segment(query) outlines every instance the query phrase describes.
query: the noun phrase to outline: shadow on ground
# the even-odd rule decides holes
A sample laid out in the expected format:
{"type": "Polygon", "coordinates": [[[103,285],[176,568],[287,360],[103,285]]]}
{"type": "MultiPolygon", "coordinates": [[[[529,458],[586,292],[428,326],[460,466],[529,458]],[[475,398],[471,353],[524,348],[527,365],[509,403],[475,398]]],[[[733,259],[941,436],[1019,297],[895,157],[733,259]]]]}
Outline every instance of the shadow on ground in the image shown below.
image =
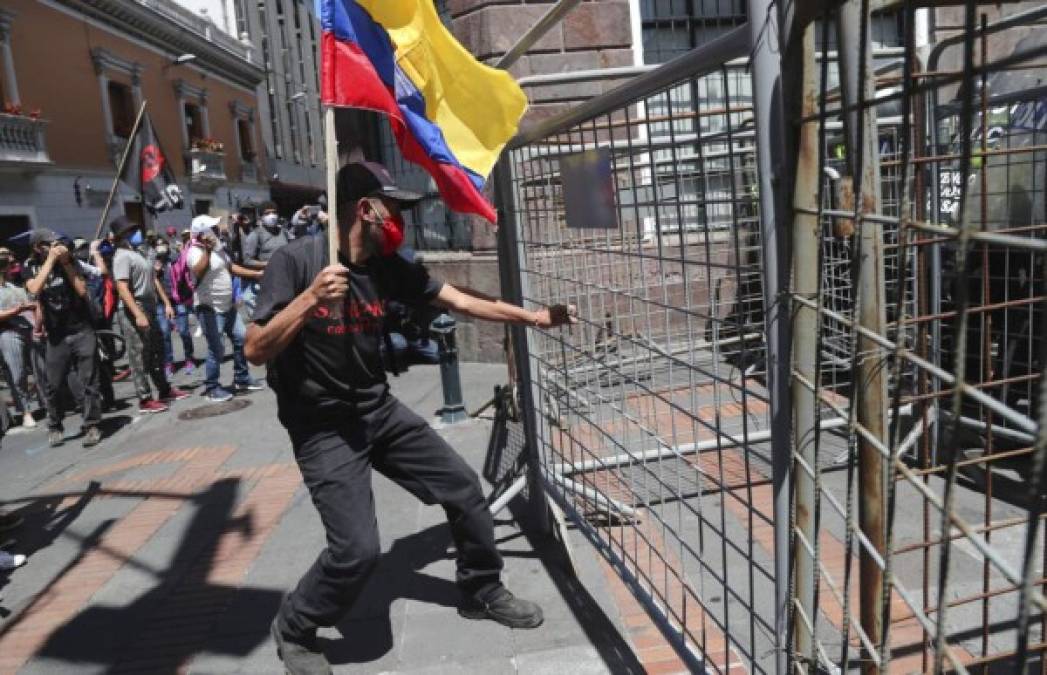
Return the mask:
{"type": "MultiPolygon", "coordinates": [[[[244,598],[271,617],[282,597],[278,591],[213,584],[208,580],[220,539],[226,532],[239,530],[247,535],[252,533],[251,515],[232,518],[239,487],[239,479],[225,479],[193,497],[197,510],[192,522],[183,535],[173,562],[166,570],[151,570],[129,559],[127,563],[156,577],[157,585],[125,607],[93,606],[86,609],[51,635],[36,656],[74,664],[101,665],[112,671],[134,670],[155,673],[174,673],[207,645],[222,615],[235,598],[244,598]]],[[[246,656],[269,637],[262,629],[235,643],[222,643],[230,656],[246,656]]],[[[97,545],[97,541],[86,541],[81,556],[97,545]]]]}
{"type": "MultiPolygon", "coordinates": [[[[100,484],[92,481],[82,495],[71,505],[63,509],[58,509],[64,499],[64,495],[53,495],[32,500],[9,513],[23,518],[23,523],[0,542],[6,546],[9,541],[12,545],[11,549],[30,557],[37,552],[51,546],[79,516],[99,492],[100,484]]],[[[9,583],[11,571],[0,572],[0,591],[9,583]]],[[[0,618],[7,618],[9,611],[0,606],[0,618]]]]}

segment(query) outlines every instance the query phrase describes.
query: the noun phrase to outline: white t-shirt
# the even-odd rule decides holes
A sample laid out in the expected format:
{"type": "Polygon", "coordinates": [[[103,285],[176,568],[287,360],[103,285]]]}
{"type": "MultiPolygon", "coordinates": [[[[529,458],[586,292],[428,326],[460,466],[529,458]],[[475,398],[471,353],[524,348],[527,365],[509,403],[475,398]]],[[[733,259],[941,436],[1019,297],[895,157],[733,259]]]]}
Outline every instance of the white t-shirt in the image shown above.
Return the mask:
{"type": "MultiPolygon", "coordinates": [[[[211,252],[209,266],[203,277],[197,281],[194,296],[194,302],[195,306],[206,305],[211,307],[220,314],[229,311],[233,306],[233,290],[230,259],[224,250],[219,249],[211,252]]],[[[207,252],[203,247],[194,244],[188,254],[188,263],[192,270],[207,252]]]]}

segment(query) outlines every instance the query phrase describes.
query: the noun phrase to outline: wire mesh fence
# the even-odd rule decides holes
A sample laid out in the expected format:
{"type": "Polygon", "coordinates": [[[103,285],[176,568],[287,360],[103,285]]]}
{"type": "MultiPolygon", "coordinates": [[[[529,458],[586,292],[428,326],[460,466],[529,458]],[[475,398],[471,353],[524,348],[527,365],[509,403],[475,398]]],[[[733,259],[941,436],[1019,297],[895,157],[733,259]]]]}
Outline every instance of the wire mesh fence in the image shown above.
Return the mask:
{"type": "Polygon", "coordinates": [[[1047,10],[1036,6],[1019,18],[990,19],[975,2],[965,5],[959,30],[944,38],[926,31],[928,10],[904,3],[871,14],[868,3],[850,2],[784,18],[780,31],[765,3],[749,3],[761,25],[731,28],[680,58],[515,139],[499,168],[499,200],[506,218],[502,244],[516,298],[530,306],[573,302],[582,320],[570,329],[516,331],[526,442],[543,485],[622,575],[691,667],[717,672],[1043,672],[1047,627],[1044,617],[1044,475],[1047,465],[1041,398],[1047,332],[1043,265],[1047,259],[1047,88],[1047,30],[1028,30],[1047,10]],[[778,167],[788,208],[770,218],[760,191],[763,153],[753,57],[762,39],[781,55],[779,119],[785,151],[778,167]],[[599,155],[610,178],[614,227],[599,228],[578,220],[568,168],[580,157],[599,155]],[[772,339],[777,304],[786,307],[785,342],[772,339]],[[777,297],[771,271],[790,268],[789,287],[777,297]],[[769,244],[780,230],[792,243],[787,250],[769,244]],[[784,435],[773,414],[791,416],[784,435]]]}
{"type": "MultiPolygon", "coordinates": [[[[1039,672],[1043,666],[1043,452],[1037,406],[1043,368],[1042,240],[1044,159],[1034,149],[1036,132],[1018,118],[1042,99],[1042,91],[1005,86],[1018,70],[1045,73],[1040,40],[1015,41],[990,25],[975,2],[964,8],[961,68],[930,68],[917,49],[915,6],[905,7],[902,60],[885,68],[873,68],[867,22],[858,3],[843,6],[808,27],[803,58],[805,145],[823,159],[829,156],[829,128],[845,126],[843,171],[852,177],[853,199],[835,206],[824,187],[814,199],[797,192],[795,237],[793,377],[797,411],[813,411],[813,420],[795,419],[792,545],[796,589],[792,617],[794,662],[834,669],[889,672],[942,671],[1039,672]],[[831,23],[847,43],[861,46],[835,77],[810,48],[831,23]],[[852,345],[846,381],[859,384],[840,396],[838,363],[818,346],[827,342],[852,345]],[[831,284],[803,273],[812,246],[821,243],[816,268],[839,270],[831,284]],[[827,234],[820,242],[804,234],[804,221],[814,218],[827,234]],[[889,132],[882,123],[887,100],[901,117],[889,132]],[[825,472],[822,455],[829,449],[844,470],[825,472]],[[826,418],[847,421],[841,429],[825,430],[826,418]],[[833,81],[856,83],[837,91],[833,81]]],[[[797,169],[817,177],[833,167],[824,159],[797,169]]]]}
{"type": "Polygon", "coordinates": [[[720,39],[722,58],[692,69],[671,82],[642,91],[510,151],[508,158],[524,302],[533,305],[568,302],[578,305],[581,323],[564,332],[531,331],[525,343],[536,420],[534,437],[546,483],[664,621],[691,662],[711,664],[724,671],[741,662],[765,672],[773,658],[773,552],[750,534],[771,531],[767,393],[760,380],[767,359],[763,346],[760,228],[752,184],[755,168],[751,93],[744,60],[747,33],[741,30],[720,39]],[[609,152],[617,228],[604,230],[567,228],[561,160],[600,148],[609,152]]]}

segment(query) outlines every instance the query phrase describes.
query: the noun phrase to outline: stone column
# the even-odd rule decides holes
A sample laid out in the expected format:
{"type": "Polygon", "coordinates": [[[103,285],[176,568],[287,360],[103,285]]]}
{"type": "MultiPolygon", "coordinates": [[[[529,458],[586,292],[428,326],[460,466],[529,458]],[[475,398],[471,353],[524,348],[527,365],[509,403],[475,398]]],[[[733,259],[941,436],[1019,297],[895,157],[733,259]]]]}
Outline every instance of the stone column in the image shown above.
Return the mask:
{"type": "Polygon", "coordinates": [[[189,151],[189,146],[190,140],[188,136],[187,121],[185,114],[186,93],[184,83],[181,79],[175,81],[174,86],[179,111],[180,129],[183,152],[187,154],[189,151]]]}
{"type": "Polygon", "coordinates": [[[3,60],[4,80],[9,86],[10,91],[6,92],[10,102],[17,105],[21,102],[18,89],[13,54],[10,43],[11,31],[11,26],[15,17],[15,13],[9,10],[0,9],[0,56],[3,60]]]}
{"type": "Polygon", "coordinates": [[[143,99],[141,87],[141,75],[144,68],[139,64],[135,64],[131,74],[132,89],[132,93],[136,111],[140,110],[143,99]]]}
{"type": "Polygon", "coordinates": [[[99,85],[101,103],[103,112],[103,118],[106,134],[107,142],[111,142],[114,136],[111,110],[108,92],[108,79],[103,61],[98,55],[94,55],[92,58],[99,85]]]}

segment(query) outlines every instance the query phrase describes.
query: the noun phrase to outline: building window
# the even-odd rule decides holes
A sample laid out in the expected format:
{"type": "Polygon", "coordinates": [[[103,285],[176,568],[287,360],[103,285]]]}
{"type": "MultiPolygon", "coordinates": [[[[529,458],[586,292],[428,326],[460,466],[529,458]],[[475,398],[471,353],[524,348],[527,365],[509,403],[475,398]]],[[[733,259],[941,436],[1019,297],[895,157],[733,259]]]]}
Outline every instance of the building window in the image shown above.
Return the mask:
{"type": "MultiPolygon", "coordinates": [[[[320,61],[315,28],[315,19],[310,18],[309,24],[311,48],[314,62],[319,63],[320,61]]],[[[314,81],[314,91],[320,91],[319,77],[319,68],[312,68],[312,74],[314,81]]]]}
{"type": "Polygon", "coordinates": [[[254,154],[252,134],[252,126],[248,120],[239,118],[236,122],[238,131],[240,157],[243,162],[249,163],[254,161],[254,154]]]}
{"type": "Polygon", "coordinates": [[[130,138],[134,125],[135,115],[133,94],[130,86],[118,82],[110,81],[106,84],[112,123],[113,134],[118,137],[124,139],[130,138]]]}
{"type": "Polygon", "coordinates": [[[665,62],[746,23],[746,2],[742,0],[641,0],[644,59],[645,63],[654,64],[665,62]]]}
{"type": "Polygon", "coordinates": [[[247,12],[244,0],[238,0],[235,4],[235,14],[237,37],[241,37],[250,34],[247,18],[247,12]]]}
{"type": "Polygon", "coordinates": [[[301,163],[302,159],[299,144],[297,112],[296,107],[296,102],[290,99],[290,87],[288,87],[286,105],[286,109],[288,117],[289,133],[291,141],[291,149],[293,158],[296,163],[301,163]]]}
{"type": "Polygon", "coordinates": [[[194,103],[184,103],[184,114],[187,136],[191,145],[195,141],[205,138],[202,114],[200,106],[194,103]]]}

